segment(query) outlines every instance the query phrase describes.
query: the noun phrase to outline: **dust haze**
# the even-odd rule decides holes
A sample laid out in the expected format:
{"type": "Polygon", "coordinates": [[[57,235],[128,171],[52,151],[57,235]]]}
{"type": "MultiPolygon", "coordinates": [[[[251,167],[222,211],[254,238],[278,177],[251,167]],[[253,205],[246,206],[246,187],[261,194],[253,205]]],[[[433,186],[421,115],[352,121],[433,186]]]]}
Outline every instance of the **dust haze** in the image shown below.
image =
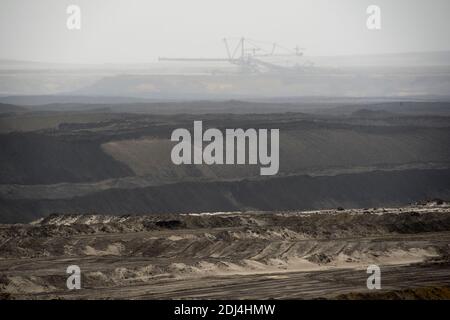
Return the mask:
{"type": "Polygon", "coordinates": [[[449,1],[299,1],[126,1],[7,1],[0,3],[0,235],[0,299],[448,299],[450,295],[450,94],[449,1]],[[179,127],[191,130],[194,122],[201,120],[206,128],[279,129],[279,172],[272,176],[259,176],[259,165],[175,165],[169,156],[174,145],[170,134],[179,127]],[[368,290],[366,268],[374,263],[382,269],[382,290],[368,290]],[[66,266],[78,264],[82,273],[82,289],[68,290],[66,266]],[[368,30],[366,8],[373,3],[381,7],[381,29],[368,30]],[[81,11],[81,29],[71,30],[66,26],[68,4],[77,4],[81,11]]]}

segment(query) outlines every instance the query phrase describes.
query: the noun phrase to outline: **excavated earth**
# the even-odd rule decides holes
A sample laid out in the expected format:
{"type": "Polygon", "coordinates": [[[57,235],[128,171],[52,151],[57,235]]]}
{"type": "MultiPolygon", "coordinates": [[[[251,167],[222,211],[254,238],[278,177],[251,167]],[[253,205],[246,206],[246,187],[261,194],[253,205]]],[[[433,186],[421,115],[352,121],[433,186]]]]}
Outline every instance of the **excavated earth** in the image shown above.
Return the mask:
{"type": "Polygon", "coordinates": [[[168,215],[120,216],[94,215],[51,215],[29,224],[0,225],[0,297],[4,299],[301,299],[322,298],[357,299],[380,298],[385,299],[450,298],[450,203],[437,201],[417,204],[400,208],[343,209],[302,212],[238,212],[168,215]],[[375,264],[381,267],[381,290],[367,290],[367,266],[375,264]],[[66,285],[67,275],[66,270],[72,264],[81,268],[81,290],[69,290],[66,285]]]}

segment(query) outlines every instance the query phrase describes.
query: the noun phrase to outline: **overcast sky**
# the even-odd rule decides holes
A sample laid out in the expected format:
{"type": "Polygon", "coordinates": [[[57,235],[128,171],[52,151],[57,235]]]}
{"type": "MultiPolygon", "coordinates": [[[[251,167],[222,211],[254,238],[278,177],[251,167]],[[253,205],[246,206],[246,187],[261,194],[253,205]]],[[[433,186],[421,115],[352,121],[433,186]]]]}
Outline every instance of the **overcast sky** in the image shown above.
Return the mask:
{"type": "Polygon", "coordinates": [[[385,53],[450,50],[450,0],[221,0],[42,0],[38,1],[22,0],[0,0],[0,58],[7,59],[76,63],[139,63],[156,61],[158,56],[211,57],[224,57],[226,53],[221,38],[245,36],[254,39],[280,43],[291,48],[297,45],[306,48],[306,55],[331,55],[385,53]],[[81,31],[69,31],[66,26],[66,7],[72,3],[81,7],[81,31]],[[366,28],[366,9],[371,3],[381,6],[381,31],[371,31],[366,28]]]}

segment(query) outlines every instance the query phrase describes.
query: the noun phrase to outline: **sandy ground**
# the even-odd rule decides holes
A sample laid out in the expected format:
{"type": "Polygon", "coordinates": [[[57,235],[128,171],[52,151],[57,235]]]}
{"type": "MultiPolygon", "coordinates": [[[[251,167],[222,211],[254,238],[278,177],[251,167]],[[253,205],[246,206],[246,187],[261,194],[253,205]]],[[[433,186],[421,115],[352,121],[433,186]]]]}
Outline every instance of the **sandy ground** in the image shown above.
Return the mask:
{"type": "Polygon", "coordinates": [[[382,292],[415,288],[450,286],[450,205],[429,203],[403,208],[382,208],[304,212],[240,213],[119,217],[90,215],[54,215],[31,224],[0,226],[0,292],[2,298],[31,299],[73,298],[90,299],[188,299],[194,298],[231,299],[288,299],[335,298],[347,294],[368,293],[366,267],[371,264],[379,264],[382,274],[382,292]],[[73,264],[78,265],[82,273],[82,290],[68,290],[66,286],[66,267],[73,264]]]}

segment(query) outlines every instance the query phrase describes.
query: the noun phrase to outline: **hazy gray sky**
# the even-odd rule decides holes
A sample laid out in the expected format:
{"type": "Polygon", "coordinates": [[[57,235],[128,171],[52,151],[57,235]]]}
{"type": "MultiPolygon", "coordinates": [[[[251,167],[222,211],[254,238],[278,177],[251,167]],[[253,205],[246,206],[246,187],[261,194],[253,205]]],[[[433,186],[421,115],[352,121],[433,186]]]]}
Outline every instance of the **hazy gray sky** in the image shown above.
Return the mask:
{"type": "Polygon", "coordinates": [[[112,62],[129,63],[153,62],[159,56],[214,57],[226,55],[221,38],[244,36],[255,39],[276,42],[292,48],[297,45],[306,48],[307,55],[330,55],[384,53],[418,51],[450,50],[450,0],[225,0],[42,0],[38,1],[24,0],[0,0],[0,58],[54,62],[85,63],[108,63],[112,62]],[[382,30],[372,31],[366,29],[366,9],[370,3],[381,6],[382,30]],[[82,13],[82,28],[78,31],[69,31],[66,26],[66,7],[71,4],[79,5],[82,13]]]}

